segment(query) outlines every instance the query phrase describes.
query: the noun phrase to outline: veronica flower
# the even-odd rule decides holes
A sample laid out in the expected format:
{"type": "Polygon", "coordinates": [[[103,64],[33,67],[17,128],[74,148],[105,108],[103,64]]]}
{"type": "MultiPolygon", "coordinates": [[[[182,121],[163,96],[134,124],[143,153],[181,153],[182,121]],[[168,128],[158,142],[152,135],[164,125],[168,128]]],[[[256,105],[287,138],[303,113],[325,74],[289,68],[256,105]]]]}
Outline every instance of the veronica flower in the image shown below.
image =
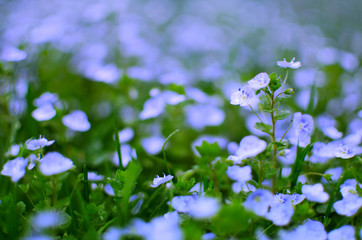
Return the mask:
{"type": "Polygon", "coordinates": [[[284,57],[283,61],[277,61],[277,64],[279,67],[286,68],[299,69],[297,68],[301,67],[301,63],[298,61],[299,62],[295,62],[295,58],[294,56],[290,62],[287,62],[285,58],[284,57]]]}
{"type": "Polygon", "coordinates": [[[241,192],[242,191],[246,193],[249,192],[255,192],[256,190],[255,186],[246,182],[235,182],[232,184],[232,188],[233,192],[237,194],[241,192]]]}
{"type": "Polygon", "coordinates": [[[84,132],[89,130],[91,126],[91,125],[88,120],[87,116],[84,112],[79,110],[76,110],[63,117],[62,120],[63,124],[69,128],[74,131],[84,132]]]}
{"type": "MultiPolygon", "coordinates": [[[[331,178],[332,181],[335,182],[338,180],[341,175],[343,171],[343,168],[341,167],[335,167],[337,168],[332,168],[327,170],[324,174],[328,174],[332,175],[331,178]]],[[[327,182],[323,177],[322,182],[326,183],[327,182]]]]}
{"type": "Polygon", "coordinates": [[[318,240],[326,240],[327,238],[327,233],[324,228],[324,226],[321,222],[312,220],[307,220],[304,224],[299,226],[295,229],[288,232],[284,231],[286,230],[281,230],[279,233],[279,238],[277,239],[286,240],[294,239],[297,240],[309,239],[318,240]]]}
{"type": "Polygon", "coordinates": [[[51,119],[56,115],[56,111],[55,110],[51,104],[46,104],[36,109],[32,112],[32,117],[38,121],[46,121],[51,119]]]}
{"type": "Polygon", "coordinates": [[[267,190],[261,189],[259,189],[254,192],[250,194],[244,203],[244,207],[252,211],[259,216],[263,216],[267,213],[270,206],[273,202],[273,194],[267,190]]]}
{"type": "Polygon", "coordinates": [[[184,213],[188,213],[192,207],[197,198],[197,195],[193,194],[192,195],[180,196],[175,196],[171,201],[171,206],[178,212],[184,213]]]}
{"type": "Polygon", "coordinates": [[[220,204],[217,199],[209,197],[204,197],[202,196],[198,198],[190,205],[190,208],[188,212],[189,215],[197,219],[201,219],[210,218],[214,216],[219,210],[220,208],[220,204]]]}
{"type": "Polygon", "coordinates": [[[343,159],[347,159],[351,158],[355,156],[355,152],[353,151],[352,147],[351,147],[347,145],[340,145],[340,146],[335,152],[335,156],[343,159]]]}
{"type": "Polygon", "coordinates": [[[103,177],[105,176],[99,175],[95,172],[88,172],[88,180],[91,181],[101,181],[105,178],[103,177]]]}
{"type": "Polygon", "coordinates": [[[225,114],[223,110],[212,104],[196,104],[194,105],[190,105],[186,107],[185,106],[186,119],[187,123],[193,128],[197,130],[203,130],[205,127],[210,126],[218,126],[223,123],[225,118],[225,114]]]}
{"type": "Polygon", "coordinates": [[[354,240],[355,238],[355,230],[353,226],[349,225],[345,225],[337,229],[335,229],[328,233],[328,240],[339,240],[343,239],[348,240],[354,240]]]}
{"type": "Polygon", "coordinates": [[[278,226],[282,226],[287,225],[290,221],[294,213],[294,209],[292,205],[290,203],[286,202],[287,203],[277,203],[272,204],[268,212],[266,213],[265,217],[269,220],[271,220],[274,224],[278,226]]]}
{"type": "Polygon", "coordinates": [[[21,157],[19,157],[12,160],[10,160],[5,163],[1,172],[1,174],[6,176],[10,176],[12,181],[14,182],[18,182],[25,174],[25,169],[28,163],[28,160],[21,157]]]}
{"type": "Polygon", "coordinates": [[[35,227],[41,230],[43,229],[56,227],[62,225],[66,223],[66,219],[62,213],[56,211],[52,211],[48,210],[46,211],[40,212],[36,215],[33,217],[32,222],[34,226],[35,227]]]}
{"type": "Polygon", "coordinates": [[[4,48],[0,56],[0,59],[4,61],[11,62],[16,62],[21,61],[27,58],[27,54],[26,52],[21,50],[14,47],[9,46],[4,48]]]}
{"type": "Polygon", "coordinates": [[[120,143],[124,143],[130,141],[134,136],[134,130],[132,128],[128,127],[126,128],[122,129],[124,130],[118,132],[119,140],[120,143]]]}
{"type": "Polygon", "coordinates": [[[165,138],[163,137],[157,136],[154,136],[150,137],[141,139],[141,144],[145,151],[150,154],[153,155],[158,154],[162,149],[163,143],[165,142],[165,138]]]}
{"type": "Polygon", "coordinates": [[[270,81],[270,79],[267,73],[263,72],[258,74],[252,79],[248,81],[249,86],[254,89],[256,90],[267,87],[270,81]]]}
{"type": "Polygon", "coordinates": [[[34,100],[33,103],[35,106],[40,107],[49,104],[56,104],[59,100],[58,95],[54,93],[46,92],[44,92],[41,96],[34,100]]]}
{"type": "Polygon", "coordinates": [[[55,141],[53,140],[48,141],[46,138],[42,137],[38,139],[30,139],[25,142],[26,146],[27,149],[32,150],[36,150],[43,147],[52,145],[55,141]]]}
{"type": "Polygon", "coordinates": [[[302,115],[300,112],[298,112],[293,114],[293,125],[289,135],[289,139],[292,144],[297,145],[297,144],[301,147],[306,147],[310,142],[311,136],[313,129],[314,125],[312,116],[305,114],[302,115]]]}
{"type": "Polygon", "coordinates": [[[295,193],[291,195],[289,194],[281,194],[281,193],[274,196],[274,202],[283,203],[291,203],[292,205],[296,205],[302,202],[305,198],[305,196],[303,195],[297,194],[295,193]]]}
{"type": "Polygon", "coordinates": [[[258,138],[258,137],[251,135],[243,138],[240,143],[239,147],[236,152],[236,156],[230,156],[228,159],[235,161],[235,163],[240,163],[241,161],[242,160],[250,157],[254,157],[260,153],[264,151],[267,145],[265,141],[258,138]]]}
{"type": "Polygon", "coordinates": [[[48,176],[56,174],[62,173],[70,169],[74,166],[72,161],[69,159],[64,157],[64,156],[57,152],[48,152],[40,161],[40,170],[44,175],[48,176]]]}
{"type": "Polygon", "coordinates": [[[238,167],[240,166],[235,165],[233,166],[229,166],[226,172],[226,173],[230,179],[234,180],[241,183],[244,182],[246,182],[252,179],[251,171],[252,171],[250,166],[238,167]]]}
{"type": "Polygon", "coordinates": [[[357,185],[357,181],[354,179],[347,179],[340,187],[340,191],[343,197],[343,199],[339,201],[336,201],[333,205],[334,208],[338,214],[350,217],[357,213],[360,207],[361,209],[362,205],[362,199],[358,194],[357,189],[356,191],[357,185]]]}
{"type": "Polygon", "coordinates": [[[329,197],[328,193],[324,192],[323,185],[320,183],[318,183],[314,185],[303,185],[301,191],[302,189],[302,192],[309,201],[312,201],[322,203],[326,202],[329,198],[329,197]]]}
{"type": "Polygon", "coordinates": [[[154,178],[153,182],[150,186],[153,188],[155,188],[164,183],[168,182],[173,179],[173,176],[171,175],[167,175],[166,177],[165,173],[163,177],[159,177],[158,175],[154,178]]]}
{"type": "Polygon", "coordinates": [[[231,104],[234,105],[246,106],[252,103],[252,101],[255,96],[255,94],[251,87],[248,85],[244,86],[244,87],[233,93],[232,92],[231,99],[231,104]]]}

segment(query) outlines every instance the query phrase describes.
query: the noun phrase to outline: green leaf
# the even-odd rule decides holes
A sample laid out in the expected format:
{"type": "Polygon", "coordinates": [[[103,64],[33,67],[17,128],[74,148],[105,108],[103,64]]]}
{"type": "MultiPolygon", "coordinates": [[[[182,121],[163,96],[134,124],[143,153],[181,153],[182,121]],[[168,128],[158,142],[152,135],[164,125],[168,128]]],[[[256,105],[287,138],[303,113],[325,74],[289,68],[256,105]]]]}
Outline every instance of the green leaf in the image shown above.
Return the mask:
{"type": "Polygon", "coordinates": [[[16,206],[16,208],[17,214],[21,215],[22,214],[25,212],[26,208],[26,206],[24,202],[20,201],[19,201],[16,206]]]}
{"type": "Polygon", "coordinates": [[[256,123],[254,127],[257,129],[262,131],[268,134],[270,134],[270,129],[271,131],[272,126],[267,124],[261,123],[256,123]]]}
{"type": "Polygon", "coordinates": [[[169,86],[169,90],[170,90],[179,94],[184,95],[185,93],[185,91],[184,86],[178,85],[174,83],[171,83],[169,86]]]}
{"type": "Polygon", "coordinates": [[[328,182],[332,182],[332,178],[331,180],[332,174],[324,174],[323,176],[328,182]]]}
{"type": "Polygon", "coordinates": [[[307,109],[307,113],[310,114],[312,114],[314,107],[315,103],[316,87],[316,82],[314,81],[312,86],[311,89],[310,97],[307,109]]]}
{"type": "Polygon", "coordinates": [[[278,96],[275,101],[278,102],[279,101],[281,103],[286,102],[290,100],[292,95],[287,95],[283,94],[283,95],[278,96]]]}
{"type": "Polygon", "coordinates": [[[280,120],[282,120],[288,117],[290,113],[290,111],[286,110],[280,110],[276,113],[275,118],[275,119],[280,120]]]}
{"type": "Polygon", "coordinates": [[[210,159],[215,160],[213,159],[219,156],[220,156],[220,148],[217,142],[215,142],[211,144],[205,141],[203,141],[201,145],[202,146],[197,146],[195,147],[197,151],[198,151],[201,156],[201,157],[210,159]]]}
{"type": "Polygon", "coordinates": [[[303,148],[297,146],[297,150],[296,159],[294,163],[292,168],[292,172],[290,176],[291,184],[291,188],[293,188],[296,186],[298,178],[299,175],[302,170],[303,163],[306,156],[308,152],[312,149],[313,145],[312,143],[303,148]]]}
{"type": "Polygon", "coordinates": [[[280,77],[281,79],[281,77],[277,75],[277,74],[273,72],[273,73],[269,75],[270,80],[269,85],[270,90],[274,92],[280,88],[281,86],[280,77]]]}

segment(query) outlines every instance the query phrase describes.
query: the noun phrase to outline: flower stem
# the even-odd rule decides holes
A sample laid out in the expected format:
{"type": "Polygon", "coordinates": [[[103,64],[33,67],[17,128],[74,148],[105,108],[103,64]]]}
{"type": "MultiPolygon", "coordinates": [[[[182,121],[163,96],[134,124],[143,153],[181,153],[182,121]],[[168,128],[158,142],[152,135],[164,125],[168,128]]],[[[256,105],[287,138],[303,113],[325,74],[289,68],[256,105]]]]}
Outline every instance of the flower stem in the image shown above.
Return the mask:
{"type": "Polygon", "coordinates": [[[248,104],[250,108],[260,121],[260,122],[264,124],[263,122],[258,115],[251,106],[252,105],[248,104]]]}
{"type": "Polygon", "coordinates": [[[285,132],[282,137],[279,141],[279,143],[281,143],[283,139],[292,126],[293,124],[293,121],[291,121],[292,123],[290,124],[288,128],[285,132]]]}
{"type": "MultiPolygon", "coordinates": [[[[276,170],[277,166],[277,146],[275,140],[275,129],[276,121],[274,117],[274,112],[271,112],[272,127],[272,131],[271,135],[273,147],[273,156],[272,160],[273,162],[273,166],[276,170]]],[[[272,190],[275,195],[276,192],[276,181],[277,179],[275,174],[273,177],[272,186],[272,190]]],[[[272,101],[271,108],[272,110],[274,107],[274,94],[272,97],[272,101]]]]}

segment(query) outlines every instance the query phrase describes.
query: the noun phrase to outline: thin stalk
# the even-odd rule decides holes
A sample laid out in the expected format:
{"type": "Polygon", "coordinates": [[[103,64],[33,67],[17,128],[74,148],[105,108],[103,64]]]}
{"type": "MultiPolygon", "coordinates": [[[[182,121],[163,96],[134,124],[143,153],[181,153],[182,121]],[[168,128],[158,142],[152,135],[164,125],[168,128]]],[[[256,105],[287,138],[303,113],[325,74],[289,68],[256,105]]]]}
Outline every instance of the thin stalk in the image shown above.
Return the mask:
{"type": "Polygon", "coordinates": [[[324,177],[325,174],[320,173],[316,172],[306,172],[308,173],[304,173],[304,175],[315,175],[324,177]]]}
{"type": "MultiPolygon", "coordinates": [[[[272,132],[271,136],[273,145],[273,160],[272,158],[273,164],[273,166],[276,170],[277,166],[277,157],[276,159],[277,153],[277,146],[275,142],[275,128],[276,122],[274,117],[274,113],[272,112],[271,112],[272,128],[272,132]]],[[[272,190],[275,195],[276,191],[276,175],[273,176],[272,186],[272,190]]],[[[273,95],[271,109],[275,108],[274,107],[274,97],[273,95]]]]}
{"type": "Polygon", "coordinates": [[[56,184],[55,177],[52,177],[51,179],[53,187],[52,200],[53,206],[57,205],[56,204],[57,195],[56,194],[56,184]]]}
{"type": "Polygon", "coordinates": [[[286,75],[282,85],[282,87],[281,91],[283,92],[284,88],[284,86],[288,77],[288,68],[286,71],[286,75]]]}
{"type": "Polygon", "coordinates": [[[260,121],[260,122],[264,124],[263,122],[258,115],[251,106],[252,105],[248,104],[250,108],[254,113],[260,121]]]}
{"type": "Polygon", "coordinates": [[[120,148],[121,148],[120,142],[119,139],[118,130],[117,117],[116,113],[116,109],[114,106],[114,128],[115,140],[117,153],[119,161],[119,166],[120,170],[123,170],[122,157],[120,148]]]}
{"type": "Polygon", "coordinates": [[[84,169],[83,167],[84,171],[84,198],[86,202],[89,202],[89,190],[88,177],[88,173],[87,166],[88,165],[84,164],[84,169]]]}
{"type": "Polygon", "coordinates": [[[180,131],[181,130],[177,129],[169,135],[166,139],[162,146],[162,149],[164,161],[167,169],[167,171],[169,175],[171,174],[169,165],[167,161],[165,150],[165,147],[167,143],[173,135],[180,131]]]}
{"type": "Polygon", "coordinates": [[[281,143],[283,139],[292,126],[293,125],[293,121],[289,126],[287,130],[285,132],[282,137],[279,141],[279,143],[281,143]]]}
{"type": "Polygon", "coordinates": [[[216,175],[214,169],[213,170],[212,166],[210,162],[209,166],[211,170],[212,174],[212,181],[213,179],[214,186],[216,197],[219,197],[220,196],[220,192],[218,184],[216,177],[216,175]]]}

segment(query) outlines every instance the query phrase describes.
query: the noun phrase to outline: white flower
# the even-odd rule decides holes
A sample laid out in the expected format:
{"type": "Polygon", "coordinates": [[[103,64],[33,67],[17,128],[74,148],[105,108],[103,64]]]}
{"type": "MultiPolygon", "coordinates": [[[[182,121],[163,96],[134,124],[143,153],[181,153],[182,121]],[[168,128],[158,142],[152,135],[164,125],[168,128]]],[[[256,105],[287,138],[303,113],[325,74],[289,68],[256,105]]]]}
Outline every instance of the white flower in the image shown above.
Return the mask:
{"type": "Polygon", "coordinates": [[[42,137],[38,139],[30,139],[25,142],[26,146],[27,149],[32,150],[36,150],[43,147],[52,145],[55,141],[53,140],[48,141],[46,138],[42,137]]]}
{"type": "Polygon", "coordinates": [[[40,170],[44,175],[48,176],[64,172],[68,170],[74,166],[72,161],[69,159],[64,157],[64,156],[57,152],[48,152],[40,161],[40,170]]]}
{"type": "Polygon", "coordinates": [[[318,183],[314,185],[303,185],[302,189],[302,192],[309,201],[312,201],[322,203],[326,202],[329,198],[329,197],[328,193],[324,192],[323,185],[320,183],[318,183]]]}
{"type": "Polygon", "coordinates": [[[267,73],[263,72],[258,74],[252,79],[248,81],[249,86],[256,90],[267,87],[270,81],[270,79],[267,73]]]}
{"type": "Polygon", "coordinates": [[[301,62],[297,61],[299,62],[294,62],[295,60],[294,56],[292,60],[290,61],[292,62],[287,62],[285,58],[284,57],[283,61],[277,61],[277,64],[279,67],[286,68],[299,69],[297,68],[301,67],[301,62]]]}
{"type": "Polygon", "coordinates": [[[172,175],[167,175],[166,177],[165,173],[163,177],[159,177],[158,175],[154,178],[153,183],[154,184],[149,185],[154,188],[159,186],[160,185],[169,181],[174,178],[173,177],[172,175]]]}
{"type": "Polygon", "coordinates": [[[245,106],[250,104],[255,96],[255,94],[251,87],[248,85],[245,86],[232,94],[231,97],[231,102],[229,102],[233,105],[236,105],[245,106]]]}

